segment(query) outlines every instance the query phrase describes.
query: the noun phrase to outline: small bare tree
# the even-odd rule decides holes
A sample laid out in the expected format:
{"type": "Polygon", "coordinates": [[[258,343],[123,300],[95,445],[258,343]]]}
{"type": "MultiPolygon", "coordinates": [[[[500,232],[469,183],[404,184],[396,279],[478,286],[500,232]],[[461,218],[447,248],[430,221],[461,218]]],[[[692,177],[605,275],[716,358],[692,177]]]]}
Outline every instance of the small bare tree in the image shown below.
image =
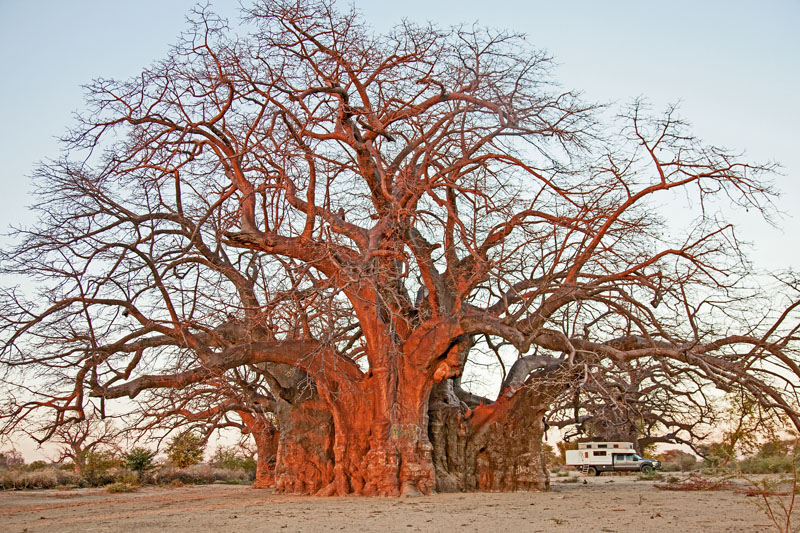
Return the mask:
{"type": "Polygon", "coordinates": [[[73,463],[75,473],[83,474],[85,470],[88,456],[93,453],[97,453],[101,451],[118,451],[118,445],[120,437],[120,430],[116,428],[113,420],[92,416],[82,420],[73,421],[67,424],[60,425],[56,428],[50,440],[55,443],[60,444],[61,448],[55,460],[58,464],[68,459],[73,463]]]}

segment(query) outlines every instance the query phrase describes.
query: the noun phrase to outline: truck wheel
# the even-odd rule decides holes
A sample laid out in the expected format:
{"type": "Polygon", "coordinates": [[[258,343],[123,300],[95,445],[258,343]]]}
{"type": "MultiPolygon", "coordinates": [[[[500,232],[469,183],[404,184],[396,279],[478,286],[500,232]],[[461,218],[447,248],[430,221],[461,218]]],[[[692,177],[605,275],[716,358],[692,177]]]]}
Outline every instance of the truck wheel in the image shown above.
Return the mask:
{"type": "Polygon", "coordinates": [[[599,472],[596,468],[592,467],[590,467],[587,472],[589,476],[599,476],[599,472]]]}
{"type": "Polygon", "coordinates": [[[654,470],[652,465],[648,464],[646,464],[641,467],[641,472],[647,474],[651,473],[654,470]]]}

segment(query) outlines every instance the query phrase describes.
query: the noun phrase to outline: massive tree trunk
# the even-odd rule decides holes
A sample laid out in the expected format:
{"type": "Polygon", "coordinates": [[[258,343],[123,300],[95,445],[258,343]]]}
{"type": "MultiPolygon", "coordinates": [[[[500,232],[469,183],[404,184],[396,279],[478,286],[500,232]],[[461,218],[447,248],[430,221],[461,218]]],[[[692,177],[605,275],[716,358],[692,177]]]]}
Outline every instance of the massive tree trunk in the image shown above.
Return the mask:
{"type": "Polygon", "coordinates": [[[279,401],[278,420],[281,429],[276,470],[276,486],[280,492],[324,495],[343,495],[351,493],[388,496],[426,494],[434,492],[545,490],[550,486],[541,448],[544,431],[543,417],[547,407],[544,394],[530,385],[491,404],[468,407],[453,392],[452,379],[436,385],[435,395],[428,411],[428,396],[419,389],[397,391],[397,399],[389,413],[375,412],[369,392],[360,390],[340,391],[323,401],[319,399],[309,400],[297,406],[279,401]]]}
{"type": "Polygon", "coordinates": [[[330,409],[335,430],[333,446],[334,464],[334,481],[319,494],[324,495],[342,495],[350,493],[385,496],[428,494],[433,493],[435,482],[431,454],[432,447],[427,437],[427,408],[430,385],[425,375],[416,373],[411,377],[395,370],[377,368],[362,384],[346,383],[335,388],[319,388],[330,409]]]}
{"type": "Polygon", "coordinates": [[[334,465],[332,449],[333,439],[333,425],[331,415],[325,404],[319,398],[316,397],[294,404],[279,399],[276,403],[276,412],[280,434],[278,445],[275,470],[275,487],[280,492],[288,494],[315,494],[333,481],[334,465]]]}
{"type": "Polygon", "coordinates": [[[501,396],[496,402],[470,407],[457,396],[451,381],[438,386],[431,405],[429,432],[433,447],[433,462],[436,473],[436,488],[437,492],[544,490],[549,489],[549,477],[542,454],[542,441],[545,429],[543,419],[547,406],[542,391],[532,386],[527,386],[508,396],[501,396]]]}
{"type": "Polygon", "coordinates": [[[240,417],[244,422],[247,432],[252,435],[255,441],[257,453],[256,458],[256,473],[254,483],[255,488],[275,487],[275,469],[280,433],[273,423],[262,413],[239,412],[240,417]]]}
{"type": "Polygon", "coordinates": [[[276,471],[276,485],[279,491],[334,495],[357,494],[387,496],[429,494],[435,490],[435,477],[432,459],[432,446],[428,437],[428,400],[434,384],[452,375],[458,364],[458,357],[450,357],[452,332],[448,329],[441,335],[413,335],[402,344],[385,339],[371,360],[370,372],[360,375],[318,371],[313,380],[315,392],[313,400],[278,402],[278,423],[281,434],[276,471]]]}
{"type": "Polygon", "coordinates": [[[461,335],[458,326],[442,320],[407,336],[403,343],[384,337],[371,357],[369,372],[361,375],[318,371],[313,380],[314,397],[278,401],[277,413],[280,436],[276,472],[276,487],[280,492],[331,495],[357,494],[387,496],[430,494],[435,491],[474,490],[508,491],[547,489],[549,482],[540,450],[544,430],[542,419],[547,406],[543,388],[532,385],[505,387],[502,397],[490,404],[469,408],[456,396],[456,378],[464,364],[469,341],[461,335]],[[429,409],[431,392],[436,388],[435,404],[429,409]]]}

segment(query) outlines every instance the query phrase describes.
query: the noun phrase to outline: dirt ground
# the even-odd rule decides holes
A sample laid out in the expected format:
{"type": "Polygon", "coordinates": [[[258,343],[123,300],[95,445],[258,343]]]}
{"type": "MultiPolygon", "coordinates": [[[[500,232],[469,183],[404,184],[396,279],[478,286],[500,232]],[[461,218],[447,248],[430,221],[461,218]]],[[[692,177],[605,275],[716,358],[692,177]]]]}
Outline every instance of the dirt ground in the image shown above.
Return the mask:
{"type": "MultiPolygon", "coordinates": [[[[658,491],[650,481],[637,481],[631,476],[581,479],[579,483],[561,483],[561,478],[553,478],[553,490],[546,493],[491,493],[445,494],[409,499],[289,497],[247,487],[222,485],[169,488],[146,487],[134,493],[110,494],[101,489],[18,491],[0,492],[0,531],[5,532],[185,532],[338,531],[481,531],[648,532],[681,532],[776,531],[757,504],[758,498],[731,491],[697,492],[658,491]]],[[[796,512],[793,522],[800,525],[800,512],[796,512]]]]}

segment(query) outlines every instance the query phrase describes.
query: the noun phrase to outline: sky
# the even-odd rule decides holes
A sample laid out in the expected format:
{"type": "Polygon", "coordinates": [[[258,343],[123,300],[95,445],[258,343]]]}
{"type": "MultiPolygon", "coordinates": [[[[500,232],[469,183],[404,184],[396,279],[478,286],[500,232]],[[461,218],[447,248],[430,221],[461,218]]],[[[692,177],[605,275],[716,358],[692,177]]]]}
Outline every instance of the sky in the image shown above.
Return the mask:
{"type": "MultiPolygon", "coordinates": [[[[566,1],[404,0],[400,2],[356,0],[354,4],[377,31],[385,31],[404,18],[421,23],[430,21],[442,26],[473,23],[525,33],[530,44],[548,51],[559,65],[554,75],[564,88],[582,91],[587,101],[624,104],[639,96],[648,99],[657,110],[679,102],[680,115],[692,123],[694,132],[707,143],[742,151],[752,161],[781,163],[781,174],[774,179],[782,195],[776,204],[783,213],[775,229],[752,214],[737,216],[742,236],[753,244],[751,256],[757,267],[768,269],[800,268],[800,239],[795,229],[800,221],[800,44],[800,0],[752,2],[740,0],[651,2],[578,0],[566,1]]],[[[82,108],[84,84],[96,77],[129,77],[165,55],[183,27],[186,14],[196,2],[185,0],[139,0],[135,3],[100,0],[0,0],[0,225],[0,233],[6,233],[10,225],[32,223],[29,175],[38,161],[59,155],[58,138],[72,122],[72,113],[82,108]]],[[[217,12],[236,20],[238,1],[211,1],[217,12]]]]}

